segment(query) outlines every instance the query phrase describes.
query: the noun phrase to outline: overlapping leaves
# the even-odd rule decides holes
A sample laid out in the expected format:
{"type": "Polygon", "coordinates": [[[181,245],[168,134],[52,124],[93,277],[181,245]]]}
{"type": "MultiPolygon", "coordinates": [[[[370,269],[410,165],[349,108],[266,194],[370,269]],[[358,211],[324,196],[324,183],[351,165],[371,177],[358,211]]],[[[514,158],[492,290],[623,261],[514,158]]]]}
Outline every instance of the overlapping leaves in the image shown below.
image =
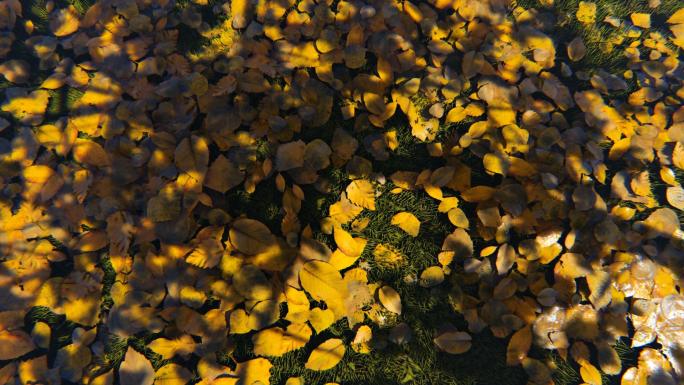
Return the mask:
{"type": "Polygon", "coordinates": [[[375,353],[391,344],[404,345],[413,337],[403,297],[415,292],[438,295],[446,286],[453,315],[427,339],[440,354],[466,354],[484,329],[508,341],[505,363],[524,368],[531,383],[551,384],[553,371],[531,350],[552,349],[575,365],[583,382],[599,385],[603,374],[620,375],[624,384],[681,382],[684,315],[681,278],[684,255],[679,215],[684,205],[681,177],[684,166],[684,117],[681,54],[684,38],[684,9],[659,10],[658,0],[649,5],[667,21],[663,27],[646,11],[619,18],[598,3],[581,1],[568,13],[586,33],[563,40],[544,24],[554,5],[547,0],[527,9],[507,1],[352,2],[301,1],[161,2],[99,1],[88,7],[49,2],[29,8],[17,0],[1,0],[0,5],[0,72],[4,78],[0,125],[0,179],[3,185],[0,207],[0,353],[2,382],[27,383],[142,384],[269,384],[275,359],[301,349],[307,353],[301,364],[308,371],[338,370],[349,355],[375,353]],[[366,232],[374,216],[389,215],[384,226],[402,237],[430,240],[432,224],[403,207],[379,214],[380,200],[407,192],[423,194],[451,230],[435,244],[436,253],[418,269],[388,283],[378,279],[377,269],[416,268],[415,256],[366,232]],[[411,143],[422,148],[432,160],[424,164],[393,162],[401,151],[395,122],[409,126],[411,143]],[[44,309],[71,322],[67,341],[55,338],[48,323],[25,324],[27,309],[44,309]],[[584,65],[597,48],[618,52],[628,64],[620,73],[584,65]],[[641,351],[633,367],[623,367],[613,344],[623,337],[641,351]],[[276,201],[242,206],[239,199],[263,187],[272,189],[276,201]],[[599,24],[615,29],[608,39],[591,39],[599,24]],[[111,358],[116,340],[128,343],[119,358],[111,358]],[[270,203],[277,213],[258,212],[270,203]],[[252,344],[251,354],[243,353],[245,340],[252,344]]]}

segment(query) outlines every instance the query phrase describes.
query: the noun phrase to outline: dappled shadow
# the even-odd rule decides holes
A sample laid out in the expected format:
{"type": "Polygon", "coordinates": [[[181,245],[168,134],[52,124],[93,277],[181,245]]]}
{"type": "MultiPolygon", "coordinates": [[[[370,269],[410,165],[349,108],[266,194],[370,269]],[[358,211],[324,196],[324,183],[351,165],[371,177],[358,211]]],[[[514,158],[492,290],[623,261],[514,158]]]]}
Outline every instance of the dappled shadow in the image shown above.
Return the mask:
{"type": "MultiPolygon", "coordinates": [[[[0,356],[0,379],[17,377],[19,382],[125,383],[121,376],[146,385],[156,377],[213,384],[268,382],[271,373],[284,383],[285,374],[260,354],[315,382],[357,380],[354,363],[363,362],[363,351],[404,350],[400,364],[412,368],[410,380],[449,383],[470,359],[485,359],[488,351],[478,348],[461,357],[438,352],[433,339],[456,328],[474,333],[473,345],[528,332],[530,339],[496,364],[522,365],[534,384],[552,381],[540,350],[552,349],[582,366],[593,362],[611,376],[628,372],[626,367],[614,370],[600,358],[620,338],[633,338],[645,357],[634,374],[673,383],[682,377],[681,285],[684,255],[678,212],[657,207],[664,197],[650,193],[654,170],[673,165],[679,178],[681,143],[656,116],[650,126],[625,116],[673,108],[650,99],[642,111],[591,87],[602,82],[613,92],[629,86],[604,73],[577,83],[557,62],[566,61],[565,44],[556,44],[535,12],[515,7],[509,1],[419,2],[240,1],[223,3],[196,1],[34,2],[0,1],[0,47],[11,46],[3,56],[3,114],[0,123],[0,262],[0,337],[15,349],[0,356]],[[368,181],[372,189],[366,200],[392,199],[393,189],[411,191],[427,202],[454,196],[464,218],[440,209],[440,220],[466,229],[469,245],[447,240],[428,264],[443,267],[448,282],[418,285],[397,273],[394,282],[372,282],[375,272],[366,272],[370,248],[382,243],[364,234],[365,224],[350,221],[371,204],[350,196],[349,179],[368,181]],[[405,319],[422,326],[421,317],[433,329],[399,348],[387,330],[405,319]],[[376,292],[380,285],[401,286],[404,314],[393,314],[376,292]],[[434,319],[438,305],[412,302],[410,291],[449,298],[446,319],[434,319]],[[429,373],[407,354],[414,348],[444,366],[429,373]],[[316,348],[337,337],[350,346],[321,353],[316,348]],[[352,232],[360,250],[342,243],[341,226],[352,232]],[[38,342],[41,321],[52,328],[43,347],[38,342]],[[309,275],[322,280],[329,290],[306,281],[309,275]],[[305,324],[306,332],[290,332],[289,326],[305,324]],[[375,325],[371,333],[359,325],[375,325]]],[[[637,63],[632,68],[650,95],[683,70],[637,63]]],[[[417,236],[440,243],[448,234],[425,233],[417,236]]],[[[479,381],[488,381],[487,369],[478,366],[479,381]]],[[[399,375],[374,372],[374,381],[399,375]]]]}

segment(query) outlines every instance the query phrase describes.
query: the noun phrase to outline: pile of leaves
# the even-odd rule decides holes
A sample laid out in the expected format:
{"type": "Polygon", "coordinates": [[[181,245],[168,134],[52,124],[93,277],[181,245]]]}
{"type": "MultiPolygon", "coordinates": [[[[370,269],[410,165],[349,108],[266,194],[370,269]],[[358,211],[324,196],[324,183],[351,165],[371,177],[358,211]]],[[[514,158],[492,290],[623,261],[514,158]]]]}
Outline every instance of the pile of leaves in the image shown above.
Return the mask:
{"type": "Polygon", "coordinates": [[[611,381],[624,385],[673,384],[684,382],[684,236],[680,220],[684,206],[684,68],[684,9],[676,1],[622,2],[621,7],[586,1],[438,0],[423,1],[241,0],[0,1],[0,384],[217,385],[369,383],[461,383],[455,370],[471,353],[486,361],[479,382],[552,384],[563,370],[579,373],[572,380],[596,385],[611,381]],[[497,358],[481,349],[497,339],[506,345],[497,358]],[[382,357],[383,365],[370,363],[369,357],[382,357]]]}

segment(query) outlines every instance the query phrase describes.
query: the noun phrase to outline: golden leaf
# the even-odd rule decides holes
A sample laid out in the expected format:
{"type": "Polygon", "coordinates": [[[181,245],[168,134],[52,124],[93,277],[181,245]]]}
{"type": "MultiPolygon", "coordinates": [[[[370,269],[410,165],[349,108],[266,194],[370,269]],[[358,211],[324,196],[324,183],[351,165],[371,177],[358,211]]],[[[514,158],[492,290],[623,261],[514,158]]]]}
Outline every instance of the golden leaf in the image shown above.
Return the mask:
{"type": "Polygon", "coordinates": [[[471,337],[468,333],[457,331],[451,331],[440,334],[432,340],[439,349],[450,354],[461,354],[467,352],[471,347],[471,337]]]}
{"type": "Polygon", "coordinates": [[[271,356],[277,357],[294,350],[301,348],[307,343],[311,336],[312,332],[308,325],[304,323],[294,323],[289,325],[286,330],[279,328],[270,328],[261,331],[252,336],[252,341],[254,345],[254,353],[258,355],[271,356]]]}
{"type": "Polygon", "coordinates": [[[246,254],[253,255],[258,254],[265,251],[276,242],[275,236],[271,232],[266,225],[256,220],[245,218],[241,218],[234,221],[229,231],[229,236],[231,244],[238,250],[246,254]]]}
{"type": "Polygon", "coordinates": [[[674,207],[680,210],[684,210],[684,189],[680,186],[676,186],[672,187],[668,187],[666,191],[666,197],[669,204],[674,207]]]}
{"type": "Polygon", "coordinates": [[[219,263],[223,254],[224,250],[220,242],[212,237],[201,241],[186,258],[186,262],[194,266],[202,268],[213,268],[219,263]]]}
{"type": "Polygon", "coordinates": [[[345,254],[350,257],[358,257],[363,250],[363,246],[365,246],[365,243],[362,245],[346,231],[338,226],[334,228],[334,233],[333,233],[335,242],[340,250],[345,254]]]}
{"type": "Polygon", "coordinates": [[[401,299],[399,294],[392,287],[384,285],[378,289],[378,297],[382,305],[388,310],[397,314],[401,314],[402,308],[401,299]]]}
{"type": "Polygon", "coordinates": [[[50,17],[50,21],[49,23],[51,32],[56,36],[61,37],[71,34],[77,31],[79,26],[79,13],[73,5],[69,5],[67,8],[55,11],[50,17]]]}
{"type": "Polygon", "coordinates": [[[420,285],[424,287],[432,287],[438,285],[444,281],[444,274],[443,269],[439,266],[432,266],[427,268],[421,273],[419,281],[420,285]]]}
{"type": "Polygon", "coordinates": [[[75,160],[78,162],[97,167],[103,167],[111,165],[110,158],[103,148],[98,143],[85,139],[76,139],[72,149],[72,153],[75,160]]]}
{"type": "Polygon", "coordinates": [[[651,26],[651,15],[646,13],[631,13],[630,18],[633,24],[637,27],[639,27],[645,29],[649,29],[651,26]]]}
{"type": "Polygon", "coordinates": [[[179,365],[174,363],[163,365],[155,374],[154,384],[161,385],[183,385],[190,381],[193,378],[193,374],[187,369],[179,365]]]}
{"type": "Polygon", "coordinates": [[[578,10],[576,14],[577,19],[582,23],[587,24],[591,24],[595,22],[595,17],[597,8],[596,4],[592,2],[580,1],[579,4],[578,10]]]}
{"type": "Polygon", "coordinates": [[[324,310],[319,308],[315,308],[310,311],[309,317],[309,321],[316,332],[319,333],[324,330],[331,326],[334,322],[335,318],[335,314],[329,309],[324,310]]]}
{"type": "Polygon", "coordinates": [[[299,273],[299,278],[303,289],[315,299],[325,301],[328,306],[335,314],[338,320],[343,314],[342,307],[343,300],[347,294],[346,286],[339,272],[330,264],[326,262],[313,260],[308,262],[303,265],[299,273]]]}
{"type": "Polygon", "coordinates": [[[336,366],[342,359],[345,353],[345,349],[344,342],[340,339],[328,339],[313,350],[306,363],[304,368],[317,371],[321,371],[330,369],[336,366]]]}
{"type": "Polygon", "coordinates": [[[406,212],[401,212],[394,215],[391,220],[391,224],[399,227],[412,237],[417,237],[420,229],[420,222],[412,213],[406,212]]]}
{"type": "Polygon", "coordinates": [[[120,381],[123,383],[130,384],[151,385],[154,383],[155,373],[153,366],[144,355],[135,351],[132,347],[128,347],[123,360],[118,370],[120,381]]]}
{"type": "Polygon", "coordinates": [[[531,326],[527,325],[514,333],[509,342],[506,355],[506,365],[513,366],[519,364],[526,358],[532,342],[532,333],[531,326]]]}
{"type": "Polygon", "coordinates": [[[267,359],[261,358],[256,358],[244,362],[238,363],[235,372],[239,379],[234,385],[250,385],[259,384],[270,385],[270,373],[272,365],[267,359]]]}
{"type": "Polygon", "coordinates": [[[601,385],[602,383],[601,375],[597,368],[588,362],[584,361],[580,363],[580,376],[584,382],[590,385],[601,385]]]}
{"type": "Polygon", "coordinates": [[[362,179],[358,179],[353,181],[347,186],[346,191],[348,199],[354,204],[361,207],[371,210],[375,210],[375,190],[372,184],[368,180],[362,179]]]}
{"type": "Polygon", "coordinates": [[[165,359],[170,359],[177,355],[186,357],[195,350],[195,343],[191,336],[187,335],[183,335],[180,337],[175,339],[159,338],[152,341],[148,346],[151,349],[156,353],[160,354],[165,359]]]}
{"type": "Polygon", "coordinates": [[[496,262],[496,268],[499,275],[503,275],[507,273],[511,268],[515,262],[517,256],[514,248],[508,244],[504,244],[499,247],[497,255],[496,262]]]}
{"type": "Polygon", "coordinates": [[[2,330],[0,333],[0,360],[9,360],[17,358],[32,351],[36,348],[30,336],[21,330],[15,330],[11,331],[7,330],[2,330]]]}

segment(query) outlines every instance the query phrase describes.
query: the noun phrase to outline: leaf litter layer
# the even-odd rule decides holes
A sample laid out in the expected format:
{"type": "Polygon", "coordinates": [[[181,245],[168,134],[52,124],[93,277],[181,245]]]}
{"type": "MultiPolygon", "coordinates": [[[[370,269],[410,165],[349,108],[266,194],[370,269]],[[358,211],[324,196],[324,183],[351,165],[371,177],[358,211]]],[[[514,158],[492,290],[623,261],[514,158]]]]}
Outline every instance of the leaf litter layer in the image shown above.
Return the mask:
{"type": "Polygon", "coordinates": [[[674,0],[612,2],[475,0],[387,1],[235,1],[193,0],[34,1],[2,0],[0,4],[0,339],[0,384],[404,384],[676,384],[684,380],[684,298],[681,294],[684,252],[682,229],[684,150],[684,67],[679,61],[684,43],[684,8],[674,0]]]}

